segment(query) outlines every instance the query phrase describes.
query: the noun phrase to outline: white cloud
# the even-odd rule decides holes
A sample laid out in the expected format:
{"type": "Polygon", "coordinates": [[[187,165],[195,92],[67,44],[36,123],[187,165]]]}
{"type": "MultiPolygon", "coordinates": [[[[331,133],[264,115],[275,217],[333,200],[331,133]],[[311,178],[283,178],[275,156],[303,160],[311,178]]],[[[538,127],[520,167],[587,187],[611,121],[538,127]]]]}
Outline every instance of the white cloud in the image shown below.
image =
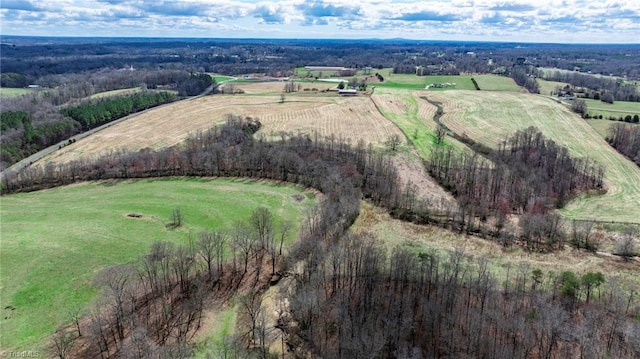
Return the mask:
{"type": "Polygon", "coordinates": [[[537,40],[557,42],[567,41],[588,42],[640,42],[640,1],[599,0],[539,0],[535,1],[513,0],[394,0],[390,1],[376,0],[287,0],[283,1],[209,0],[67,0],[47,1],[25,0],[3,0],[0,4],[0,32],[4,34],[27,35],[106,36],[158,36],[229,37],[339,37],[343,38],[374,37],[382,38],[399,37],[426,39],[448,39],[532,41],[532,33],[538,34],[537,40]]]}

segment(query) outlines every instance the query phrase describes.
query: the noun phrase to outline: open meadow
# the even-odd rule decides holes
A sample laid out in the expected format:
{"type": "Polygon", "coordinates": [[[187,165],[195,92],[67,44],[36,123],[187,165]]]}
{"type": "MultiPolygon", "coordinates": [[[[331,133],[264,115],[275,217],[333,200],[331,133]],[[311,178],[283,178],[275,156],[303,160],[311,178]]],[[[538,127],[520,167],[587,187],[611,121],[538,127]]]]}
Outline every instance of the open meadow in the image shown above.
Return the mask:
{"type": "Polygon", "coordinates": [[[130,88],[115,90],[107,91],[96,93],[90,96],[89,98],[92,99],[102,99],[110,97],[119,96],[131,95],[136,93],[142,91],[142,88],[138,87],[132,87],[134,88],[130,88]]]}
{"type": "MultiPolygon", "coordinates": [[[[377,88],[371,98],[371,99],[382,114],[390,121],[396,124],[402,131],[408,140],[423,158],[428,158],[432,147],[437,145],[437,140],[436,136],[437,124],[434,120],[437,111],[437,107],[421,97],[430,96],[431,91],[411,91],[389,88],[377,88]]],[[[465,145],[450,137],[446,137],[444,145],[451,145],[460,149],[465,147],[465,145]]]]}
{"type": "Polygon", "coordinates": [[[15,97],[30,93],[34,91],[33,89],[25,88],[12,88],[0,87],[0,97],[15,97]]]}
{"type": "Polygon", "coordinates": [[[566,84],[568,83],[553,81],[545,80],[539,78],[535,79],[537,80],[539,86],[540,94],[542,95],[549,96],[553,96],[553,95],[558,87],[562,88],[569,84],[566,84]]]}
{"type": "Polygon", "coordinates": [[[2,241],[0,286],[2,290],[2,314],[0,330],[0,349],[17,351],[43,349],[51,333],[60,325],[69,321],[69,310],[84,309],[96,295],[96,289],[91,283],[96,274],[106,266],[122,263],[133,263],[147,252],[153,242],[166,241],[185,244],[204,230],[229,230],[236,222],[247,220],[256,208],[263,206],[271,210],[278,224],[284,217],[296,225],[287,240],[293,241],[306,210],[316,202],[314,195],[299,188],[262,181],[202,178],[198,179],[169,179],[84,183],[41,191],[3,196],[0,212],[2,219],[2,241]],[[176,229],[166,228],[170,215],[175,208],[180,208],[184,218],[182,226],[176,229]],[[129,217],[131,213],[141,217],[129,217]]]}
{"type": "Polygon", "coordinates": [[[636,114],[640,115],[640,102],[616,101],[612,104],[597,100],[589,99],[584,99],[587,106],[588,112],[591,116],[598,115],[602,115],[606,118],[612,116],[616,118],[620,117],[624,117],[628,115],[632,116],[636,114]]]}
{"type": "Polygon", "coordinates": [[[482,74],[480,75],[473,75],[473,77],[477,82],[481,90],[486,91],[500,91],[523,92],[527,92],[523,88],[516,84],[514,80],[510,77],[494,75],[490,74],[482,74]]]}
{"type": "Polygon", "coordinates": [[[490,146],[495,147],[511,133],[530,126],[535,126],[547,137],[568,148],[573,156],[589,158],[605,168],[605,181],[609,191],[603,195],[583,195],[573,200],[561,211],[563,215],[569,218],[640,223],[638,212],[640,205],[640,168],[610,147],[596,130],[591,127],[589,123],[556,102],[544,97],[521,93],[470,91],[448,91],[435,93],[433,97],[444,104],[444,115],[441,120],[454,131],[490,146]]]}

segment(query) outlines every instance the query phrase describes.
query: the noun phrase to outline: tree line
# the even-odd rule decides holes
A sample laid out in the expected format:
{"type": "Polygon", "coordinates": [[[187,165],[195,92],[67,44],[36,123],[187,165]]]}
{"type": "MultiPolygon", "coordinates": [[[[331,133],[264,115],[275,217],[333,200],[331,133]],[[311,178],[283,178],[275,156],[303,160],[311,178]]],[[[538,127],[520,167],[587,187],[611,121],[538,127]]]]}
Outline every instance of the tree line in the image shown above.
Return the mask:
{"type": "Polygon", "coordinates": [[[90,100],[77,106],[62,108],[62,113],[76,121],[82,126],[83,131],[86,131],[126,116],[130,114],[144,110],[163,104],[175,101],[177,97],[174,93],[163,91],[158,92],[147,92],[137,93],[125,96],[95,100],[90,100]]]}
{"type": "MultiPolygon", "coordinates": [[[[518,131],[500,144],[497,150],[486,149],[485,157],[475,153],[457,153],[450,147],[437,147],[432,151],[428,167],[430,175],[456,197],[460,206],[459,215],[460,223],[465,224],[468,232],[478,229],[477,218],[483,222],[490,218],[494,219],[494,229],[496,236],[501,236],[500,232],[504,227],[507,216],[512,213],[546,216],[542,223],[557,223],[559,219],[553,220],[553,215],[548,213],[551,209],[560,208],[574,196],[584,191],[603,189],[604,169],[588,160],[571,158],[567,149],[546,138],[534,126],[518,131]]],[[[554,241],[547,242],[527,241],[530,245],[541,246],[561,244],[554,241]]],[[[541,238],[549,240],[555,238],[551,234],[562,229],[553,225],[554,231],[547,231],[541,238]]],[[[528,231],[524,231],[525,238],[533,239],[527,236],[528,231]]]]}
{"type": "Polygon", "coordinates": [[[6,166],[17,162],[47,147],[59,142],[67,139],[76,134],[81,132],[81,125],[72,119],[63,117],[57,120],[52,117],[52,121],[46,122],[34,123],[31,115],[24,111],[10,111],[0,113],[1,130],[2,134],[0,138],[0,162],[6,166]]]}
{"type": "Polygon", "coordinates": [[[606,139],[608,143],[621,153],[639,166],[640,166],[640,127],[636,125],[630,125],[618,123],[610,126],[608,131],[609,133],[606,139]]]}
{"type": "Polygon", "coordinates": [[[525,88],[531,93],[539,94],[540,92],[538,83],[536,79],[535,72],[530,68],[521,66],[517,66],[512,68],[510,72],[510,77],[519,85],[525,88]]]}

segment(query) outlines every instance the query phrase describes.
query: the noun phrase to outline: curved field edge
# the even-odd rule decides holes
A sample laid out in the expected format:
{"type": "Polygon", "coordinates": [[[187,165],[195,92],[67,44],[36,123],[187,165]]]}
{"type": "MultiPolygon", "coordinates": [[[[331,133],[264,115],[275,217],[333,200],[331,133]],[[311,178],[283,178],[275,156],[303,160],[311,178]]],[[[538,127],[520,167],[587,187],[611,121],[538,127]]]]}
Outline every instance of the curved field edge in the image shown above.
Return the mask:
{"type": "MultiPolygon", "coordinates": [[[[298,225],[307,208],[315,203],[314,195],[297,187],[253,180],[211,179],[166,179],[84,183],[35,192],[3,196],[1,209],[2,229],[0,260],[2,267],[0,282],[2,290],[1,349],[6,350],[30,350],[43,349],[50,334],[60,325],[69,321],[67,309],[85,308],[97,294],[91,283],[94,276],[104,267],[118,263],[132,263],[147,251],[153,242],[161,240],[184,244],[203,230],[229,229],[238,221],[246,220],[254,209],[263,205],[273,212],[277,223],[285,218],[298,225]],[[184,226],[174,230],[165,227],[171,212],[178,206],[184,216],[184,226]],[[127,217],[134,213],[143,216],[139,218],[127,217]]],[[[298,228],[294,228],[288,241],[294,241],[298,228]]]]}
{"type": "Polygon", "coordinates": [[[640,205],[640,168],[610,147],[602,137],[584,120],[553,100],[539,96],[517,93],[470,91],[443,91],[432,96],[443,104],[445,113],[441,120],[454,131],[490,146],[495,147],[510,134],[520,129],[535,126],[547,137],[568,148],[572,156],[587,158],[605,168],[605,181],[608,188],[607,194],[599,195],[584,194],[571,201],[561,212],[566,218],[583,219],[594,219],[602,221],[640,223],[638,212],[640,205]]]}
{"type": "MultiPolygon", "coordinates": [[[[374,235],[390,250],[398,246],[405,248],[417,253],[434,251],[445,256],[459,248],[470,256],[485,258],[489,262],[492,273],[502,281],[508,278],[507,272],[527,270],[529,277],[532,270],[540,269],[546,274],[553,272],[572,271],[581,275],[590,272],[602,272],[608,281],[614,281],[626,288],[632,289],[640,287],[640,278],[637,274],[640,267],[638,262],[626,262],[618,257],[576,251],[568,246],[552,253],[542,253],[530,252],[519,246],[505,247],[494,241],[488,241],[478,237],[460,234],[439,227],[426,225],[419,225],[391,218],[387,211],[362,201],[360,214],[351,229],[356,233],[369,233],[374,235]]],[[[615,243],[615,236],[597,229],[596,234],[601,237],[603,247],[612,247],[615,243]]]]}

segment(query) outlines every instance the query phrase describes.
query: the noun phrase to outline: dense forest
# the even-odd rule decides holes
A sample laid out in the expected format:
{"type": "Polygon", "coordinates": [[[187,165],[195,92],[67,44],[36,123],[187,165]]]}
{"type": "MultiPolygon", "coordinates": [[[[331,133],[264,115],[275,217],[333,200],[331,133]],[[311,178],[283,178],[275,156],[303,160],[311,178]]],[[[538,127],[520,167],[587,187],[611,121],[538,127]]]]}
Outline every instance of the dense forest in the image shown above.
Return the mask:
{"type": "MultiPolygon", "coordinates": [[[[150,353],[163,358],[190,356],[192,348],[186,344],[200,325],[206,297],[223,301],[233,292],[239,296],[243,329],[223,342],[216,350],[229,356],[268,358],[268,349],[277,337],[293,356],[320,356],[332,358],[443,357],[544,358],[613,356],[627,359],[640,354],[640,325],[629,317],[638,313],[633,293],[595,272],[578,275],[572,272],[546,273],[536,268],[512,268],[500,282],[485,260],[457,250],[447,255],[434,252],[387,251],[371,234],[351,234],[348,229],[360,213],[360,199],[365,199],[393,211],[399,208],[416,216],[430,216],[428,202],[421,203],[398,185],[396,170],[384,154],[374,153],[362,143],[352,147],[338,140],[290,136],[272,144],[252,137],[260,127],[259,119],[228,117],[226,125],[193,135],[183,147],[131,153],[116,152],[97,159],[72,162],[58,167],[30,168],[4,178],[4,192],[31,190],[86,180],[162,176],[237,176],[280,180],[315,188],[324,194],[321,204],[306,217],[296,247],[283,254],[277,241],[288,228],[274,226],[267,211],[259,209],[228,233],[202,232],[192,246],[182,247],[160,242],[135,264],[108,268],[95,280],[103,289],[98,307],[85,318],[76,315],[74,323],[54,334],[52,350],[87,357],[144,357],[150,353]],[[287,283],[281,294],[289,304],[279,312],[275,326],[269,326],[260,294],[279,281],[287,283]],[[233,254],[223,262],[222,252],[233,254]]],[[[554,145],[530,131],[513,135],[513,163],[543,162],[554,145]],[[523,149],[532,152],[536,137],[543,156],[522,158],[523,149]]],[[[546,171],[573,171],[571,164],[559,167],[540,167],[546,171]]],[[[182,216],[175,210],[170,225],[180,227],[182,216]]],[[[442,225],[450,226],[457,215],[453,213],[442,225]]]]}

